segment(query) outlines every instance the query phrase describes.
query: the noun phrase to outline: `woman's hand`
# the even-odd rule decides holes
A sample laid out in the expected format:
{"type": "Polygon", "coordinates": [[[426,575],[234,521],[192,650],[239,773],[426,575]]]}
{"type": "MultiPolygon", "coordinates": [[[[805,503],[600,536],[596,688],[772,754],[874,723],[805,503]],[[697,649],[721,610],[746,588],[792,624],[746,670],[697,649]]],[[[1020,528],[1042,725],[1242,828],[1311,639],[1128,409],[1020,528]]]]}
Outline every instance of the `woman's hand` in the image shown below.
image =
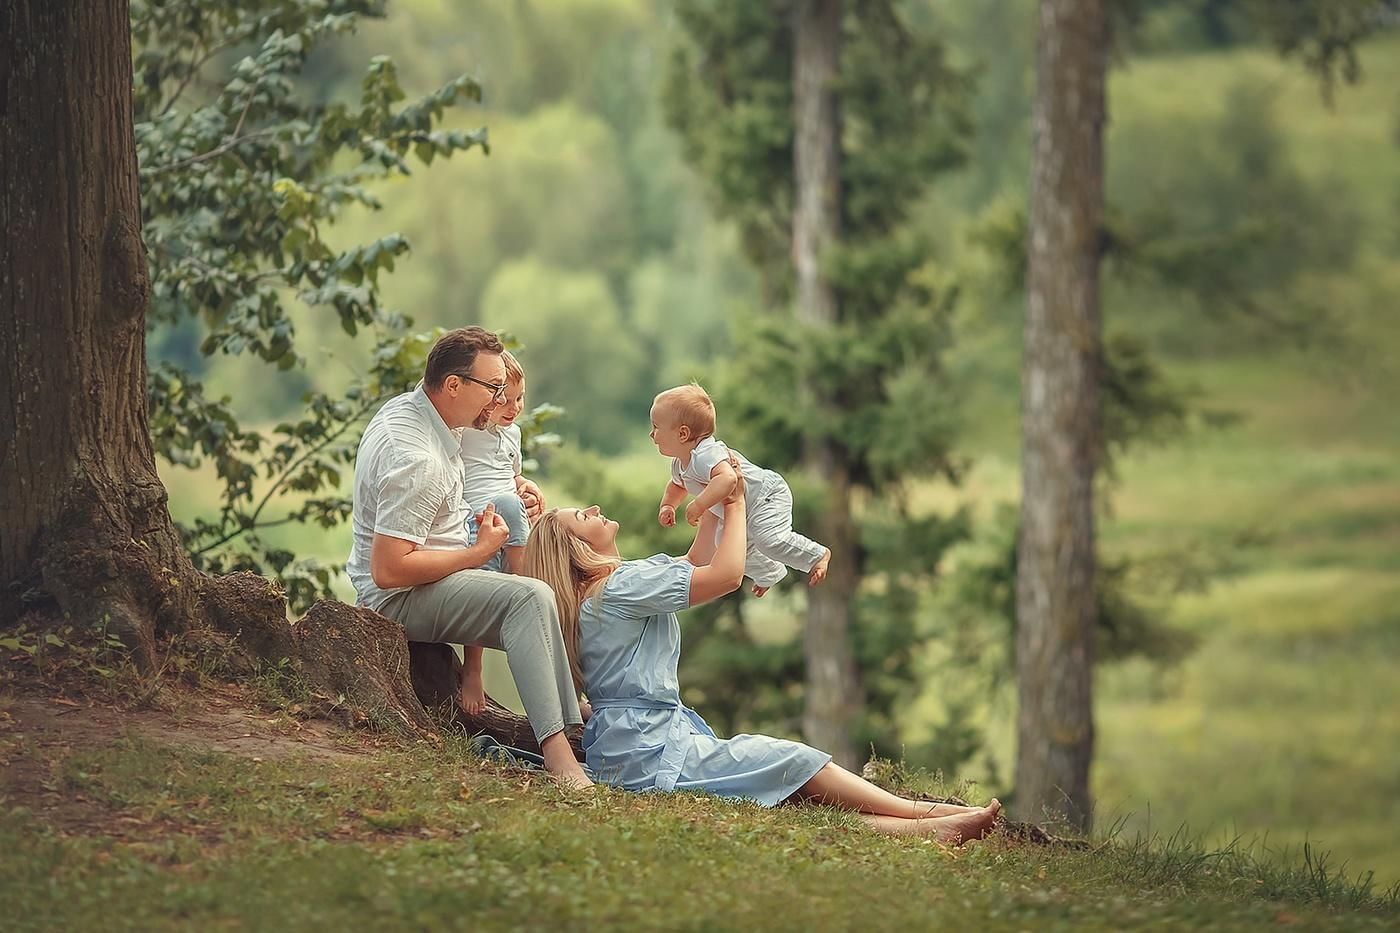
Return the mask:
{"type": "Polygon", "coordinates": [[[722,502],[727,504],[745,500],[745,482],[740,465],[735,455],[732,452],[729,456],[729,462],[734,471],[735,479],[734,487],[722,502]]]}

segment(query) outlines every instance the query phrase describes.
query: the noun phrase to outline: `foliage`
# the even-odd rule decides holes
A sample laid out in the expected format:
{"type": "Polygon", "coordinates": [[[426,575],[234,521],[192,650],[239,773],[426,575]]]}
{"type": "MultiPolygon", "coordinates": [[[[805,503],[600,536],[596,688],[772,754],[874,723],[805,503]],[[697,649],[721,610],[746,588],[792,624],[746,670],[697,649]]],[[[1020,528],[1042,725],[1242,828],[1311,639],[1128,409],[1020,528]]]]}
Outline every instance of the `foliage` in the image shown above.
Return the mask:
{"type": "Polygon", "coordinates": [[[188,4],[138,0],[132,4],[137,148],[153,288],[147,326],[178,329],[192,318],[208,329],[198,348],[202,356],[250,354],[282,370],[308,366],[309,358],[298,346],[292,307],[331,314],[349,336],[366,329],[378,335],[373,366],[344,393],[306,392],[301,414],[266,431],[242,427],[228,398],[208,399],[198,378],[169,360],[152,368],[148,389],[156,452],[173,464],[194,469],[209,459],[223,487],[219,512],[181,529],[197,565],[214,573],[249,568],[277,579],[296,610],[329,593],[333,567],[266,544],[258,530],[293,522],[335,527],[349,516],[349,501],[341,492],[360,425],[384,399],[414,384],[428,345],[424,336],[403,336],[410,320],[383,307],[379,281],[409,249],[397,233],[350,248],[335,248],[326,233],[349,205],[380,206],[369,185],[472,148],[487,149],[486,132],[441,129],[447,107],[481,98],[481,86],[464,75],[419,100],[407,101],[392,61],[375,57],[365,71],[357,103],[312,100],[297,79],[315,49],[383,11],[373,0],[265,0],[233,6],[208,0],[188,4]]]}

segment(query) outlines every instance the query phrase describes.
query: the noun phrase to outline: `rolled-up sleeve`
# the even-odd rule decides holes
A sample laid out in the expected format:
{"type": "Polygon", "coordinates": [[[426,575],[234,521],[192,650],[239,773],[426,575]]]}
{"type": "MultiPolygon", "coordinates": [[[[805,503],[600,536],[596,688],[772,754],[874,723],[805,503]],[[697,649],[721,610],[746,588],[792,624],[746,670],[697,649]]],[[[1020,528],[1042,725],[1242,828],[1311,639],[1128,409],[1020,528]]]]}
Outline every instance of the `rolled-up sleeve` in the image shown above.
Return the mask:
{"type": "Polygon", "coordinates": [[[421,545],[426,541],[445,494],[438,474],[438,466],[427,457],[400,453],[388,458],[387,468],[376,478],[377,504],[374,533],[395,537],[421,545]]]}

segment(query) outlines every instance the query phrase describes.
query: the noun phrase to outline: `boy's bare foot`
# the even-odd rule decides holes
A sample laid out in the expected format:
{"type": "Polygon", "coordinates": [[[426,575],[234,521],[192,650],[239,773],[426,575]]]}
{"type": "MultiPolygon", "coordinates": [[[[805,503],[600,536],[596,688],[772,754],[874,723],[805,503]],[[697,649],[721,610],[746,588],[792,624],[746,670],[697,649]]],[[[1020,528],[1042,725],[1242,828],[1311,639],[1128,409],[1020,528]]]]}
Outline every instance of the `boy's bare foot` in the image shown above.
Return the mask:
{"type": "Polygon", "coordinates": [[[935,818],[936,826],[935,835],[939,842],[956,845],[985,836],[993,827],[1000,808],[999,801],[994,798],[988,806],[970,812],[935,818]]]}
{"type": "Polygon", "coordinates": [[[809,586],[816,586],[823,582],[826,577],[829,563],[832,555],[830,548],[825,548],[823,555],[809,573],[809,586]]]}
{"type": "Polygon", "coordinates": [[[754,596],[759,598],[763,597],[770,588],[767,586],[762,586],[755,584],[752,588],[752,592],[754,596]]]}

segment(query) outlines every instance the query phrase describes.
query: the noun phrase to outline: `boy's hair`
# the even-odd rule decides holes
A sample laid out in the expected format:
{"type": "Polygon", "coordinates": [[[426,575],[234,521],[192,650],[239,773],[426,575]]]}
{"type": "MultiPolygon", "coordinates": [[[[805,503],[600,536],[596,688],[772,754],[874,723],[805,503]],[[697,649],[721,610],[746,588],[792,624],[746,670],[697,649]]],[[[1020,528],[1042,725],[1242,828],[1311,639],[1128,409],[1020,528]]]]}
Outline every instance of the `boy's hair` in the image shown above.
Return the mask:
{"type": "Polygon", "coordinates": [[[677,426],[683,425],[689,428],[698,440],[714,434],[716,423],[715,407],[710,397],[700,385],[692,383],[687,385],[675,387],[659,393],[654,400],[654,405],[658,406],[674,418],[677,426]]]}
{"type": "Polygon", "coordinates": [[[505,366],[506,378],[508,384],[522,384],[526,378],[522,367],[516,358],[510,351],[507,350],[502,352],[501,356],[505,366]]]}
{"type": "Polygon", "coordinates": [[[470,326],[449,331],[439,338],[428,354],[423,382],[426,389],[433,392],[440,391],[448,375],[470,375],[478,353],[501,354],[505,350],[497,335],[478,326],[470,326]]]}

